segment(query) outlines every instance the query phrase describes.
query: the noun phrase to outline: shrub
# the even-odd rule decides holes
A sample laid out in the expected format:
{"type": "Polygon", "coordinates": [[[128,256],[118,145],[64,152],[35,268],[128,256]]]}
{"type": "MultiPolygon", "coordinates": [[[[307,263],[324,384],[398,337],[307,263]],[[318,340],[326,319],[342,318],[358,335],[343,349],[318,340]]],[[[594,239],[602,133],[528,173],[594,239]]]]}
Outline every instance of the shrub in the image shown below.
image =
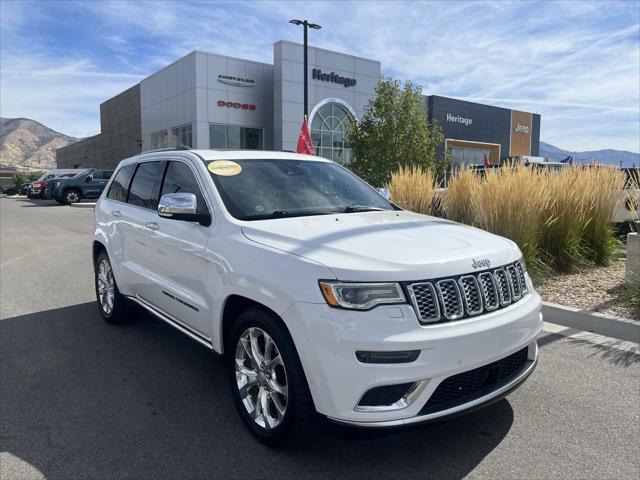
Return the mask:
{"type": "Polygon", "coordinates": [[[23,173],[19,171],[13,172],[12,179],[14,186],[18,187],[22,184],[26,182],[27,182],[27,176],[23,173]]]}
{"type": "Polygon", "coordinates": [[[408,167],[400,166],[398,170],[392,174],[390,182],[386,186],[390,192],[392,201],[403,208],[419,213],[431,215],[437,211],[438,207],[438,202],[436,196],[438,190],[436,186],[435,178],[430,170],[425,171],[419,167],[414,166],[408,167]]]}

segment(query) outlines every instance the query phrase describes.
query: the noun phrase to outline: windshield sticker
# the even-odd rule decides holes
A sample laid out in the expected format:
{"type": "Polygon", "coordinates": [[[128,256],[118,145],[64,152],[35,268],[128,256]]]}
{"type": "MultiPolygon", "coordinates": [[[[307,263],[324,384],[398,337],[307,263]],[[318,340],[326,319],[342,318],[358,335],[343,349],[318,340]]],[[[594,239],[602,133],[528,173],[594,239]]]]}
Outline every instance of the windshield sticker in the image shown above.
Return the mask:
{"type": "Polygon", "coordinates": [[[218,161],[214,161],[208,164],[208,170],[213,173],[217,175],[224,176],[234,176],[238,174],[242,171],[242,167],[237,163],[232,161],[224,160],[220,160],[218,161]]]}

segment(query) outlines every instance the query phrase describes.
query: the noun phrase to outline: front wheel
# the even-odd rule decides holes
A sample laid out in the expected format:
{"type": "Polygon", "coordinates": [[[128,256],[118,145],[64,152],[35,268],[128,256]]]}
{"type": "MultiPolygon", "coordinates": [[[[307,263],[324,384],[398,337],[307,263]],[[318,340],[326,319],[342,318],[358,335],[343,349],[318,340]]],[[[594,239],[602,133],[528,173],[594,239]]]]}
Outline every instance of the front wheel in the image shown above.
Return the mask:
{"type": "Polygon", "coordinates": [[[230,365],[231,386],[236,405],[243,419],[255,436],[264,443],[271,446],[298,445],[311,437],[318,420],[317,415],[297,351],[288,331],[279,318],[265,310],[256,308],[247,310],[240,315],[229,340],[227,349],[230,365]]]}

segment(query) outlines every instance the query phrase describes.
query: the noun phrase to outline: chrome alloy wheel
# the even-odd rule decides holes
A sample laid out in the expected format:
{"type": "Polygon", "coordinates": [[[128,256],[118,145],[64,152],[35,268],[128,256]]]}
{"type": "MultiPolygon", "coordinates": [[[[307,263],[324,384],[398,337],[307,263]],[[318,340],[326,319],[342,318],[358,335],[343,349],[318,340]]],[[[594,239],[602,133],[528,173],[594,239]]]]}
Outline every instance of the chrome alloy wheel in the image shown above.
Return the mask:
{"type": "Polygon", "coordinates": [[[69,191],[66,195],[66,199],[68,203],[77,203],[79,200],[79,196],[77,192],[73,191],[69,191]]]}
{"type": "Polygon", "coordinates": [[[288,402],[288,389],[286,369],[279,351],[273,339],[263,329],[256,327],[250,327],[243,332],[238,341],[235,354],[235,365],[236,381],[241,400],[246,410],[255,423],[261,427],[268,430],[278,427],[284,419],[288,402]]]}
{"type": "Polygon", "coordinates": [[[102,259],[99,266],[97,278],[98,288],[98,298],[102,309],[106,315],[110,315],[113,309],[115,296],[115,284],[112,270],[109,263],[106,259],[102,259]]]}

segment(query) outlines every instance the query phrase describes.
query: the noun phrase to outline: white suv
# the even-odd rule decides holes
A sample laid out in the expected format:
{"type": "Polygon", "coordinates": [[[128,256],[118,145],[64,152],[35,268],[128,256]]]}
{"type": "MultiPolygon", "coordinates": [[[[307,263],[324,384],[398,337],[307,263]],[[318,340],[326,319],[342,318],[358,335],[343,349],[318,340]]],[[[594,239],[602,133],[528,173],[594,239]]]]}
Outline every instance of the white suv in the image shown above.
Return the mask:
{"type": "Polygon", "coordinates": [[[127,305],[133,301],[198,342],[227,357],[234,400],[247,426],[261,439],[269,444],[295,443],[307,436],[320,414],[335,422],[366,427],[387,427],[422,422],[455,414],[498,400],[522,383],[535,367],[537,359],[536,338],[542,329],[541,299],[533,289],[520,252],[514,242],[471,227],[402,210],[345,168],[323,158],[282,152],[171,150],[150,152],[122,161],[96,206],[93,246],[96,291],[101,314],[109,323],[128,320],[127,305]]]}

